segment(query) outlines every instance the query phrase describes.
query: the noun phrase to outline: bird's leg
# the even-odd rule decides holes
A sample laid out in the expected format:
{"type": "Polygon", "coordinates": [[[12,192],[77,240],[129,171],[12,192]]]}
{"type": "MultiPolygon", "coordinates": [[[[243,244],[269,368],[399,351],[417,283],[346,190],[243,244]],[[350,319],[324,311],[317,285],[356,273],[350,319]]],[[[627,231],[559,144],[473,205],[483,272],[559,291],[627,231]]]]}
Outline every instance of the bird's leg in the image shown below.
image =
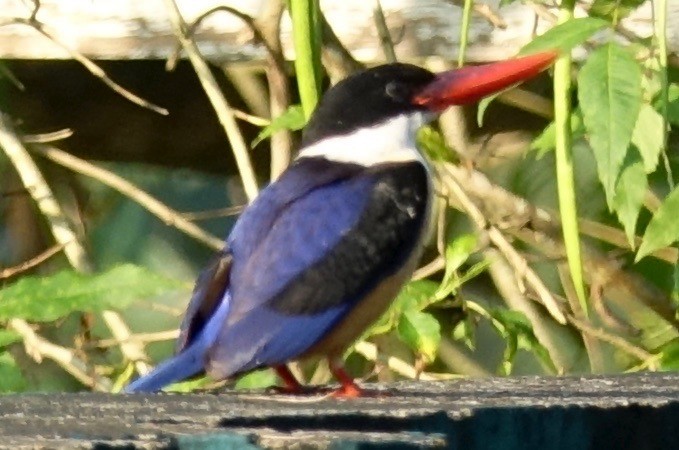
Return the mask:
{"type": "Polygon", "coordinates": [[[344,398],[355,398],[363,396],[364,392],[354,381],[352,377],[348,375],[344,368],[341,360],[333,358],[329,360],[329,368],[334,377],[340,382],[341,387],[333,393],[333,397],[344,398]]]}
{"type": "Polygon", "coordinates": [[[290,370],[287,365],[278,365],[273,368],[286,386],[282,388],[283,392],[290,394],[303,394],[307,392],[305,388],[295,377],[290,370]]]}

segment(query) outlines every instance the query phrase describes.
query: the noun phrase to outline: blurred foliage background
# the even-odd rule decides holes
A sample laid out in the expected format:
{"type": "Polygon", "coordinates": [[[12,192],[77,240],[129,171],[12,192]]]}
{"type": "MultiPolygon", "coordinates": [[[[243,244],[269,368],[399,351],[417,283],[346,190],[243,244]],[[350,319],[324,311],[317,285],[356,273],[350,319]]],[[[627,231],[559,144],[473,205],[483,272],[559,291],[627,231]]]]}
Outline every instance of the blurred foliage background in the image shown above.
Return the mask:
{"type": "MultiPolygon", "coordinates": [[[[208,11],[194,24],[185,24],[172,0],[164,2],[185,55],[168,71],[164,61],[95,61],[107,80],[115,80],[127,92],[143,93],[144,100],[129,101],[82,67],[82,61],[0,61],[0,392],[43,390],[115,390],[172,352],[172,341],[196,276],[231,228],[242,205],[285,166],[317,97],[330,83],[363,66],[338,41],[317,0],[290,1],[296,59],[292,65],[282,56],[278,23],[288,4],[271,0],[265,12],[276,20],[264,23],[226,6],[208,11]],[[200,21],[217,12],[237,15],[254,28],[253,39],[267,44],[266,67],[225,71],[204,61],[191,38],[200,21]],[[154,111],[155,103],[171,112],[168,116],[154,111]]],[[[536,3],[543,14],[551,14],[554,27],[525,46],[524,54],[558,47],[562,56],[555,69],[500,98],[447,112],[436,126],[422,130],[420,140],[438,174],[440,196],[436,230],[416,274],[389,311],[347,354],[349,371],[365,380],[440,379],[462,376],[605,373],[639,370],[673,370],[679,366],[676,271],[679,202],[674,175],[679,169],[679,60],[667,47],[669,0],[656,2],[652,37],[638,37],[621,25],[622,19],[644,5],[638,1],[595,0],[573,19],[574,3],[536,3]]],[[[399,42],[386,26],[379,1],[372,12],[387,62],[394,59],[399,42]]],[[[331,377],[323,362],[295,364],[295,374],[309,383],[327,383],[331,377]]],[[[252,389],[275,384],[274,374],[266,369],[226,383],[252,389]]],[[[459,63],[463,63],[470,21],[461,21],[459,63]]],[[[175,386],[179,390],[214,385],[208,379],[175,386]]],[[[486,4],[469,1],[463,5],[466,18],[486,4]]],[[[25,23],[37,29],[42,25],[33,13],[25,23]]],[[[504,1],[491,18],[502,18],[504,1]]]]}

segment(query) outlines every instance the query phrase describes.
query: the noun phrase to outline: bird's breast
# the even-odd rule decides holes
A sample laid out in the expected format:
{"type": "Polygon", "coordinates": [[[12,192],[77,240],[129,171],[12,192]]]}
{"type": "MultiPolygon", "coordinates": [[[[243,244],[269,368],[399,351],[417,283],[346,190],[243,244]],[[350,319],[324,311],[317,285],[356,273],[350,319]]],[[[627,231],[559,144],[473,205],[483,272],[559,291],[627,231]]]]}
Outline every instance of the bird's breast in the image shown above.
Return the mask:
{"type": "Polygon", "coordinates": [[[374,322],[389,306],[415,269],[431,222],[432,187],[428,170],[421,162],[409,162],[380,167],[380,181],[375,184],[371,201],[361,219],[345,238],[346,248],[336,248],[336,261],[333,265],[333,272],[327,274],[328,280],[325,285],[326,299],[343,297],[342,302],[351,302],[351,307],[341,320],[316,344],[306,354],[318,354],[338,356],[374,322]]]}

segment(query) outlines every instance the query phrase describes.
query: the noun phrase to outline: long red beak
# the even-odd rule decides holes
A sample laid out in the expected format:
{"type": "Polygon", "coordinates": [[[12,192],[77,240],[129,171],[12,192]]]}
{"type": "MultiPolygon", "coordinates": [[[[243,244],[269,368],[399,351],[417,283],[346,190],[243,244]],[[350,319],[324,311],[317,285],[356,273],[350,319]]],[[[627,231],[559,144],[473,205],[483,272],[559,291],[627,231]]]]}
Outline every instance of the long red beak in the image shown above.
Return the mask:
{"type": "Polygon", "coordinates": [[[420,92],[414,96],[413,103],[427,107],[434,111],[440,112],[450,106],[472,103],[488,95],[495,93],[513,85],[533,77],[552,64],[558,56],[558,52],[554,50],[535,54],[510,60],[477,66],[471,66],[440,73],[437,77],[420,92]]]}

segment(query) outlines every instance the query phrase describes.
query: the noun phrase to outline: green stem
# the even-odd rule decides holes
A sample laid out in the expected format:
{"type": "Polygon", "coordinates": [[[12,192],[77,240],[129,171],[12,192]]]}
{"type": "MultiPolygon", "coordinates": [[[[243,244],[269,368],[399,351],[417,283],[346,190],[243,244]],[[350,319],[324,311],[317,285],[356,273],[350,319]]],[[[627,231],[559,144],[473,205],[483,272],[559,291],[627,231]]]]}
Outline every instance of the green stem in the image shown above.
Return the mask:
{"type": "Polygon", "coordinates": [[[290,0],[290,10],[293,26],[293,38],[296,56],[295,61],[295,67],[298,87],[305,118],[309,118],[319,100],[321,76],[320,47],[321,42],[320,13],[319,0],[290,0]]]}
{"type": "Polygon", "coordinates": [[[458,57],[458,67],[462,67],[464,64],[466,55],[466,51],[468,44],[468,33],[470,25],[471,13],[473,4],[473,0],[465,0],[464,5],[462,19],[462,23],[460,31],[460,47],[458,57]]]}
{"type": "Polygon", "coordinates": [[[667,108],[669,100],[668,95],[668,80],[667,71],[668,63],[667,24],[667,0],[657,0],[653,3],[655,20],[654,27],[654,33],[657,44],[658,60],[658,68],[661,85],[660,96],[660,106],[663,119],[663,158],[667,172],[668,183],[670,190],[674,188],[674,184],[671,167],[666,153],[667,149],[668,131],[668,127],[667,108]]]}
{"type": "MultiPolygon", "coordinates": [[[[587,298],[585,292],[582,270],[581,251],[579,236],[575,183],[572,149],[570,120],[571,116],[571,57],[569,52],[560,57],[555,64],[554,71],[556,150],[556,168],[558,195],[562,226],[567,259],[572,281],[584,315],[588,316],[587,298]]],[[[558,22],[563,23],[573,18],[574,0],[563,0],[558,22]]]]}

